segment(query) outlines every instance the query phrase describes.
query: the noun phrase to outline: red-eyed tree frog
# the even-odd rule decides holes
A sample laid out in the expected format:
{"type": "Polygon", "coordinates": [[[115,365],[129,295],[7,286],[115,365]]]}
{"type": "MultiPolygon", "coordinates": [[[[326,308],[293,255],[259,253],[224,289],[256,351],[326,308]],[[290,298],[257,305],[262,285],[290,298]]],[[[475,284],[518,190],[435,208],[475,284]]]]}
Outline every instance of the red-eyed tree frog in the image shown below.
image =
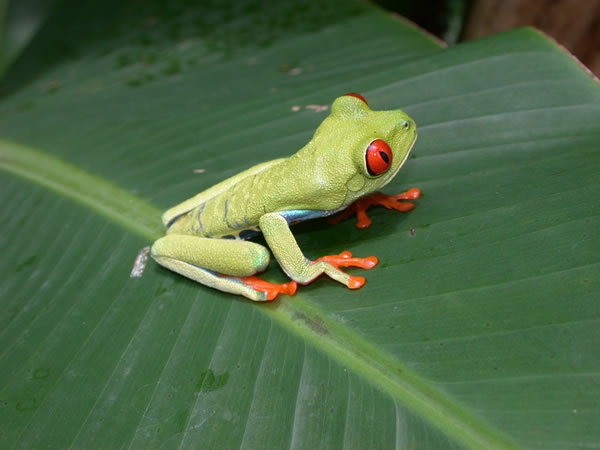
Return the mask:
{"type": "Polygon", "coordinates": [[[202,284],[227,292],[244,296],[255,301],[271,301],[280,293],[294,295],[298,284],[308,284],[323,273],[351,289],[360,288],[365,278],[349,275],[338,268],[351,266],[369,269],[377,264],[376,257],[356,258],[347,251],[311,261],[304,256],[290,230],[290,225],[300,221],[343,213],[329,221],[335,222],[354,213],[358,216],[357,228],[367,227],[371,223],[364,211],[371,205],[376,204],[406,212],[414,207],[413,203],[398,200],[416,200],[421,193],[416,187],[393,197],[374,192],[388,183],[397,173],[406,160],[417,137],[415,122],[401,110],[373,111],[361,95],[347,94],[334,100],[329,116],[321,123],[310,141],[294,155],[256,165],[215,185],[166,211],[161,218],[168,232],[154,243],[150,254],[161,265],[202,284]],[[267,269],[271,257],[265,246],[245,240],[261,232],[279,264],[292,281],[282,284],[271,284],[254,275],[267,269]]]}

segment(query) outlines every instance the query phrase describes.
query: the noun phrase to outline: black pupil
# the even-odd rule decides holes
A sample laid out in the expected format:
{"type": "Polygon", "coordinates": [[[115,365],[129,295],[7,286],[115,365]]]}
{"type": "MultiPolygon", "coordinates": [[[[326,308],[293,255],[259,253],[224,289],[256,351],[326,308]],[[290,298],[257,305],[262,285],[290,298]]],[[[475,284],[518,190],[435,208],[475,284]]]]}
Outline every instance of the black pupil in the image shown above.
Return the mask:
{"type": "Polygon", "coordinates": [[[379,153],[380,157],[384,160],[386,164],[389,164],[389,158],[387,154],[385,152],[379,151],[379,153]]]}

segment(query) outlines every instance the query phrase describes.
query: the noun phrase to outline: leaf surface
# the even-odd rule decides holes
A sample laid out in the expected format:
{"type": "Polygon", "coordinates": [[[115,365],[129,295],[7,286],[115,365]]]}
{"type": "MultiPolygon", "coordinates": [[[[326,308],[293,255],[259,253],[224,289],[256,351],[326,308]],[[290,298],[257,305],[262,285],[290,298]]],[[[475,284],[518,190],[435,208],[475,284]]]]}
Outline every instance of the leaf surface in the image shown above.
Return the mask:
{"type": "MultiPolygon", "coordinates": [[[[598,282],[598,183],[600,98],[599,85],[554,44],[533,30],[519,30],[443,50],[416,30],[361,3],[279,3],[262,9],[251,1],[190,10],[182,3],[77,7],[75,1],[63,3],[4,79],[0,109],[0,177],[3,195],[0,276],[0,397],[1,447],[159,447],[428,448],[593,447],[599,443],[598,282]],[[161,234],[159,211],[258,162],[291,154],[303,145],[326,114],[308,105],[325,105],[344,92],[361,92],[375,110],[401,107],[416,120],[420,135],[412,157],[387,189],[390,194],[416,185],[425,195],[409,214],[372,210],[373,227],[360,231],[348,220],[332,228],[321,220],[296,226],[295,235],[309,259],[346,249],[360,256],[375,254],[381,261],[361,290],[352,292],[324,278],[271,305],[259,305],[197,285],[149,263],[142,279],[128,277],[137,252],[161,234]],[[65,53],[48,51],[57,40],[71,45],[65,53]]],[[[285,278],[274,264],[265,275],[273,281],[285,278]]]]}

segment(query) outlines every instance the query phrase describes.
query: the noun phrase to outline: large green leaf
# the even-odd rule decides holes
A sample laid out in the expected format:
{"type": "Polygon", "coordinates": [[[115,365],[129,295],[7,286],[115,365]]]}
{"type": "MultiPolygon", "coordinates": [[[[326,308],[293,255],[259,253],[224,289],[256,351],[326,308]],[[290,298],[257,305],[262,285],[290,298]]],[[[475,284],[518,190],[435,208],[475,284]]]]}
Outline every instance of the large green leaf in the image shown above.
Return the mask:
{"type": "MultiPolygon", "coordinates": [[[[418,448],[491,447],[588,448],[600,445],[598,258],[600,95],[598,84],[552,42],[532,30],[521,30],[442,50],[414,29],[362,3],[235,3],[184,9],[184,3],[115,2],[84,6],[74,2],[63,3],[5,78],[0,106],[0,159],[3,206],[0,271],[0,447],[80,447],[331,448],[418,448]],[[381,262],[361,290],[352,292],[325,278],[269,305],[259,305],[194,284],[150,263],[141,279],[128,277],[138,250],[160,235],[159,211],[257,162],[290,154],[304,144],[326,113],[305,108],[311,104],[325,104],[346,91],[360,91],[376,109],[401,107],[416,119],[421,134],[412,157],[388,189],[390,193],[415,185],[425,192],[416,209],[406,215],[375,209],[372,228],[359,232],[349,220],[333,228],[321,220],[299,225],[295,235],[309,258],[349,248],[357,255],[377,254],[381,262]]],[[[275,265],[265,275],[270,279],[284,279],[275,265]]]]}

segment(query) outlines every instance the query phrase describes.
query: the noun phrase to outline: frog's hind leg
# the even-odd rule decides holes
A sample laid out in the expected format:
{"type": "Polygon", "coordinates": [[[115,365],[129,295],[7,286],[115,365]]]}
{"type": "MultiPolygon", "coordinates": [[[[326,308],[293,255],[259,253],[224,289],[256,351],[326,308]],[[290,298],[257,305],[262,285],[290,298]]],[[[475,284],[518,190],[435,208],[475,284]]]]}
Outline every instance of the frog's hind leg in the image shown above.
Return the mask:
{"type": "Polygon", "coordinates": [[[271,301],[280,293],[294,294],[296,289],[295,282],[280,284],[272,284],[253,276],[265,270],[269,263],[270,255],[266,248],[256,243],[238,240],[211,239],[187,235],[170,234],[158,240],[152,246],[151,255],[159,264],[186,277],[205,285],[226,292],[241,295],[255,301],[271,301]]]}

